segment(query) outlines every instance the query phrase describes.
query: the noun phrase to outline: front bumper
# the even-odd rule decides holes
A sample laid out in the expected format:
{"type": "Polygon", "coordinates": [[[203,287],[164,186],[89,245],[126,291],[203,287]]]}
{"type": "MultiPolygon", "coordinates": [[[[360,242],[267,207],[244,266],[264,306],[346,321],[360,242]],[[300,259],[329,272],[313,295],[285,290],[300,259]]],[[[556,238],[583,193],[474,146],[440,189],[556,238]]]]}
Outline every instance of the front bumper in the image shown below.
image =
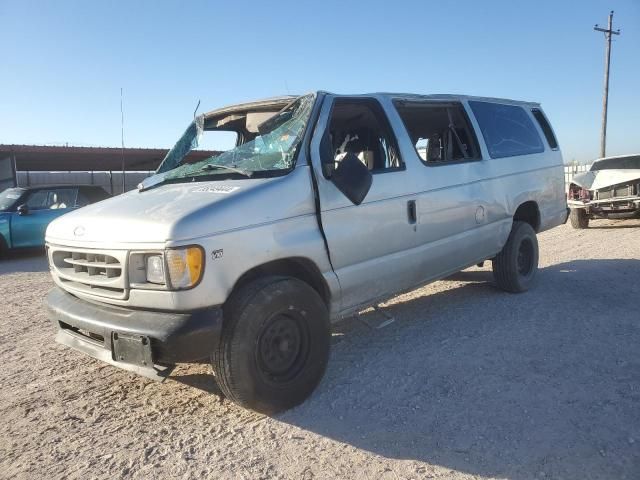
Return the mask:
{"type": "Polygon", "coordinates": [[[48,315],[58,330],[55,341],[113,365],[151,378],[160,380],[166,377],[175,363],[196,361],[208,357],[217,345],[222,327],[222,310],[218,307],[183,313],[128,309],[110,305],[96,304],[81,300],[55,287],[47,296],[48,315]]]}
{"type": "Polygon", "coordinates": [[[640,211],[640,197],[636,196],[630,196],[628,197],[615,197],[610,199],[596,200],[592,200],[586,203],[581,201],[573,200],[569,200],[568,204],[571,208],[580,209],[584,209],[589,214],[600,216],[606,216],[610,214],[629,214],[640,211]]]}

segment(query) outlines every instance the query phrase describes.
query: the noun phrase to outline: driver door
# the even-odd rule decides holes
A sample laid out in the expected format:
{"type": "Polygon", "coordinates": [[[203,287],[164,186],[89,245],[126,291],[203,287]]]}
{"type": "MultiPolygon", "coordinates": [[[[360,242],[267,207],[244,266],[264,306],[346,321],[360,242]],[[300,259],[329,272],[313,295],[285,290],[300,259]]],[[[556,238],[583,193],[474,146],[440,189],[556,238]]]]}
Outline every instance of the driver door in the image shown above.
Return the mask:
{"type": "Polygon", "coordinates": [[[383,106],[374,97],[336,97],[326,96],[311,144],[312,163],[317,181],[322,223],[325,233],[334,270],[339,280],[342,293],[341,311],[354,310],[360,305],[409,287],[417,282],[416,274],[411,266],[414,261],[412,257],[416,244],[414,191],[411,176],[400,156],[396,138],[383,106]],[[328,128],[336,164],[346,153],[354,153],[369,169],[373,178],[370,190],[361,205],[354,205],[323,173],[321,147],[322,138],[328,128]]]}

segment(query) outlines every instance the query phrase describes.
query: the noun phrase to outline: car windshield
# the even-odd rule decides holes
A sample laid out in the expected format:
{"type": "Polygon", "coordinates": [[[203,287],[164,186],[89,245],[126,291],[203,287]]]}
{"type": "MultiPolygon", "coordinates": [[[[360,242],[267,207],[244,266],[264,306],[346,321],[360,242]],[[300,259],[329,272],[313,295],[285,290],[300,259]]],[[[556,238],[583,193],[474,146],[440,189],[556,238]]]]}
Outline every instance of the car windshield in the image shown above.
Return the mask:
{"type": "Polygon", "coordinates": [[[0,211],[7,211],[12,209],[15,205],[18,200],[23,196],[24,190],[16,188],[9,188],[0,193],[0,211]]]}
{"type": "Polygon", "coordinates": [[[196,117],[176,144],[168,153],[155,175],[142,183],[142,189],[166,181],[185,179],[191,180],[200,177],[216,175],[232,175],[240,178],[269,173],[287,171],[293,167],[298,149],[306,128],[314,102],[315,96],[311,94],[298,98],[278,113],[258,126],[258,135],[253,139],[232,149],[192,163],[183,163],[189,153],[198,147],[204,128],[204,116],[196,117]]]}

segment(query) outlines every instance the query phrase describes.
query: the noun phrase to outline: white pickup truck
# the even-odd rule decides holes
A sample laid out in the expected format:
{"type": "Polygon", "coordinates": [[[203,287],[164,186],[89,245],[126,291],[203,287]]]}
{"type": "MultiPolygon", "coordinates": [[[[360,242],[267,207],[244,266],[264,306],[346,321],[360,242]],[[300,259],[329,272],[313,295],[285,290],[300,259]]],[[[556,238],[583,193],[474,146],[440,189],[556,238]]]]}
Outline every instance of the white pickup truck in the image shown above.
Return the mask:
{"type": "Polygon", "coordinates": [[[228,398],[250,409],[271,413],[297,405],[310,395],[322,377],[329,357],[330,323],[393,295],[442,278],[467,267],[491,259],[497,287],[510,292],[524,292],[535,282],[538,260],[537,233],[566,222],[568,214],[561,153],[551,128],[538,103],[451,95],[376,94],[348,96],[319,92],[297,97],[282,97],[227,107],[196,117],[151,177],[133,191],[69,213],[51,223],[45,235],[51,271],[57,287],[48,296],[49,314],[57,329],[57,341],[116,366],[154,378],[165,378],[174,364],[210,358],[219,387],[228,398]],[[234,131],[236,147],[196,162],[186,163],[187,154],[201,144],[202,136],[212,136],[234,131]]]}
{"type": "Polygon", "coordinates": [[[640,215],[640,155],[636,154],[602,158],[595,161],[588,171],[574,176],[569,186],[568,193],[568,204],[571,210],[570,219],[573,228],[580,229],[588,228],[590,219],[601,218],[623,218],[636,217],[640,215]]]}

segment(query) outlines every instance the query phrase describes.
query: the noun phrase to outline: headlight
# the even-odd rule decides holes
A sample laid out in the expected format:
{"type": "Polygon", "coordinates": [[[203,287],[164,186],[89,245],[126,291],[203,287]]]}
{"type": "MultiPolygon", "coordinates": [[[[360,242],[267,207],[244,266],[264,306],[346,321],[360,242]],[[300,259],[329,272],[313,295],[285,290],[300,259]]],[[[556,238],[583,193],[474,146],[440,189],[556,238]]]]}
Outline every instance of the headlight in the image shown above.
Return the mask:
{"type": "Polygon", "coordinates": [[[164,267],[164,263],[162,255],[150,255],[146,257],[146,278],[148,282],[156,284],[165,284],[164,267]]]}
{"type": "Polygon", "coordinates": [[[168,275],[172,289],[187,289],[193,287],[199,283],[204,269],[204,255],[201,247],[193,246],[185,247],[173,249],[169,249],[165,252],[168,275]]]}

